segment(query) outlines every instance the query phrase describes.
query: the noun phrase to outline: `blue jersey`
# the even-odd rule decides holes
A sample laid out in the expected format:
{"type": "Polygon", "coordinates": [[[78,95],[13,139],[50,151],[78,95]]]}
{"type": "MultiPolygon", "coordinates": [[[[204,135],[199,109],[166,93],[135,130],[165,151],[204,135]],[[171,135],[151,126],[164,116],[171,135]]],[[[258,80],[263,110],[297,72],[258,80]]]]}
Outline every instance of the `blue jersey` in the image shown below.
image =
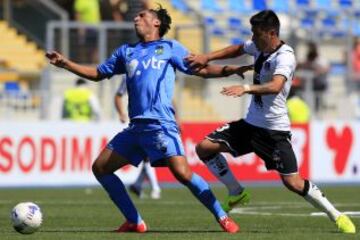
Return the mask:
{"type": "Polygon", "coordinates": [[[130,119],[156,119],[162,121],[168,121],[175,122],[174,111],[172,103],[175,81],[175,70],[177,69],[188,74],[192,74],[183,58],[190,53],[185,47],[175,40],[168,40],[160,39],[160,40],[149,42],[140,42],[133,45],[127,44],[123,45],[114,52],[111,57],[97,67],[100,74],[104,77],[109,78],[116,74],[126,74],[126,82],[129,99],[129,115],[130,119]]]}

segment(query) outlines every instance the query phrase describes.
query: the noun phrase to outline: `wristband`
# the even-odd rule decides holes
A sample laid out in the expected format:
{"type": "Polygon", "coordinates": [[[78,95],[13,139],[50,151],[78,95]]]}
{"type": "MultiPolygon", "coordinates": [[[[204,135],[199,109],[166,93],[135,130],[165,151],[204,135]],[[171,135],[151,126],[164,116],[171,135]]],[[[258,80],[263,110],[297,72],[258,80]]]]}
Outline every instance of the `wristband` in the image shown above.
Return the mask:
{"type": "Polygon", "coordinates": [[[245,92],[249,92],[250,90],[250,85],[249,84],[245,84],[243,85],[244,91],[245,92]]]}

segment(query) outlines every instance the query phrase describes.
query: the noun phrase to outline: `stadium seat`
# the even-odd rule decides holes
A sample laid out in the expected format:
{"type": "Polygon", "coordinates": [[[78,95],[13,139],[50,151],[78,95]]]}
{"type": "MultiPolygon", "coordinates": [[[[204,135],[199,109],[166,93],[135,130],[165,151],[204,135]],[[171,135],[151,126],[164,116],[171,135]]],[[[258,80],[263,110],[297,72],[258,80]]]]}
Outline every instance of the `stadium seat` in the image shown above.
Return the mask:
{"type": "Polygon", "coordinates": [[[267,4],[265,0],[253,0],[252,5],[253,5],[253,9],[259,11],[267,9],[267,4]]]}
{"type": "Polygon", "coordinates": [[[247,6],[246,1],[242,0],[228,0],[228,7],[229,11],[237,12],[242,13],[248,13],[252,11],[252,8],[249,6],[247,6]]]}
{"type": "Polygon", "coordinates": [[[245,36],[248,37],[252,35],[252,33],[250,29],[246,28],[241,28],[239,32],[239,33],[241,36],[245,36]]]}
{"type": "Polygon", "coordinates": [[[359,20],[360,16],[360,9],[355,9],[353,13],[355,18],[358,18],[359,20]]]}
{"type": "Polygon", "coordinates": [[[232,45],[239,45],[244,43],[244,40],[240,38],[231,38],[230,43],[232,45]]]}
{"type": "Polygon", "coordinates": [[[8,81],[4,83],[4,91],[7,92],[19,92],[20,90],[20,86],[18,82],[16,81],[8,81]]]}
{"type": "Polygon", "coordinates": [[[351,8],[353,4],[353,1],[351,0],[338,0],[339,6],[342,8],[351,8]]]}
{"type": "Polygon", "coordinates": [[[205,11],[216,12],[221,12],[223,11],[218,4],[216,0],[201,0],[201,8],[199,8],[205,11]]]}
{"type": "Polygon", "coordinates": [[[314,18],[310,18],[304,17],[306,18],[302,18],[300,21],[300,27],[304,28],[305,29],[310,29],[314,27],[315,25],[315,20],[314,18]]]}
{"type": "Polygon", "coordinates": [[[174,8],[180,11],[186,13],[190,11],[188,10],[190,10],[188,5],[187,4],[184,0],[171,0],[171,3],[174,8]]]}
{"type": "Polygon", "coordinates": [[[352,26],[353,26],[352,31],[353,35],[355,36],[360,37],[360,24],[359,26],[358,22],[354,22],[352,26]]]}
{"type": "Polygon", "coordinates": [[[336,17],[335,17],[331,14],[330,14],[326,16],[322,19],[322,26],[325,27],[332,28],[336,27],[336,17]]]}
{"type": "Polygon", "coordinates": [[[242,22],[241,19],[240,19],[236,17],[229,17],[228,20],[228,28],[231,29],[238,29],[242,26],[242,22]]]}
{"type": "Polygon", "coordinates": [[[225,35],[225,32],[223,28],[218,27],[214,27],[212,30],[212,34],[218,37],[221,37],[225,35]]]}
{"type": "Polygon", "coordinates": [[[296,3],[297,7],[309,7],[310,3],[310,1],[308,0],[296,0],[296,3]]]}
{"type": "Polygon", "coordinates": [[[327,8],[331,7],[332,3],[332,0],[316,0],[316,8],[321,9],[329,9],[327,8]]]}
{"type": "Polygon", "coordinates": [[[288,13],[289,11],[289,1],[277,0],[273,0],[270,6],[269,7],[269,8],[274,10],[275,12],[284,13],[288,13]]]}
{"type": "Polygon", "coordinates": [[[208,26],[214,26],[216,23],[216,19],[214,17],[210,16],[206,16],[205,18],[204,16],[204,24],[208,26]]]}

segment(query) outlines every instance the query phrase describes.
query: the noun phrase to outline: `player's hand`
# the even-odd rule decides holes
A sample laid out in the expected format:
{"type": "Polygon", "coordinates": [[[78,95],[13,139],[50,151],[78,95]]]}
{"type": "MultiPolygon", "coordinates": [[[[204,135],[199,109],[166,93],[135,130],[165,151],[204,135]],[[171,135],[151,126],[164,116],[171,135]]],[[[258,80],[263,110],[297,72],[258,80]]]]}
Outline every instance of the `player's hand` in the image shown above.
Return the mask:
{"type": "Polygon", "coordinates": [[[245,88],[241,85],[235,85],[233,86],[225,87],[222,89],[221,94],[225,95],[226,96],[240,97],[245,94],[245,88]]]}
{"type": "Polygon", "coordinates": [[[121,123],[125,123],[128,122],[128,118],[126,114],[119,114],[119,119],[121,123]]]}
{"type": "Polygon", "coordinates": [[[208,56],[204,54],[194,55],[196,54],[191,54],[185,57],[185,61],[187,61],[189,65],[189,66],[192,70],[197,71],[201,70],[202,68],[206,66],[209,61],[208,56]]]}
{"type": "Polygon", "coordinates": [[[48,52],[44,55],[50,60],[50,64],[54,65],[58,67],[64,68],[68,60],[64,56],[59,53],[55,51],[50,51],[52,52],[48,52]]]}

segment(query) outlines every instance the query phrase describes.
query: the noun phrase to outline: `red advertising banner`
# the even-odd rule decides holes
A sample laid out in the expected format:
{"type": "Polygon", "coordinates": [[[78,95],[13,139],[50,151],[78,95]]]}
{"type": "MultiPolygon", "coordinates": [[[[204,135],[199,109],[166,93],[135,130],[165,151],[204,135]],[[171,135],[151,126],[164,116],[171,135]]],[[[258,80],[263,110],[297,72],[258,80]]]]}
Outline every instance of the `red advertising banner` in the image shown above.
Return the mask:
{"type": "Polygon", "coordinates": [[[314,146],[311,153],[311,176],[314,181],[333,182],[359,182],[360,178],[360,150],[359,152],[360,144],[360,122],[347,122],[337,121],[335,122],[313,122],[312,125],[311,138],[314,146]],[[315,149],[315,142],[317,147],[315,149]]]}
{"type": "MultiPolygon", "coordinates": [[[[198,158],[195,151],[196,144],[200,142],[207,135],[223,124],[224,123],[184,123],[182,126],[182,134],[186,155],[189,163],[194,172],[198,173],[208,181],[215,181],[216,179],[207,169],[207,168],[198,158]]],[[[271,181],[280,179],[276,171],[267,171],[262,160],[254,154],[250,154],[235,158],[228,154],[224,154],[228,161],[229,165],[237,179],[251,181],[271,181]]],[[[294,150],[298,160],[300,174],[305,178],[309,178],[309,125],[299,125],[293,126],[292,134],[293,132],[292,141],[294,150]]],[[[158,176],[160,181],[171,182],[176,181],[167,168],[158,168],[157,170],[158,176]]]]}

